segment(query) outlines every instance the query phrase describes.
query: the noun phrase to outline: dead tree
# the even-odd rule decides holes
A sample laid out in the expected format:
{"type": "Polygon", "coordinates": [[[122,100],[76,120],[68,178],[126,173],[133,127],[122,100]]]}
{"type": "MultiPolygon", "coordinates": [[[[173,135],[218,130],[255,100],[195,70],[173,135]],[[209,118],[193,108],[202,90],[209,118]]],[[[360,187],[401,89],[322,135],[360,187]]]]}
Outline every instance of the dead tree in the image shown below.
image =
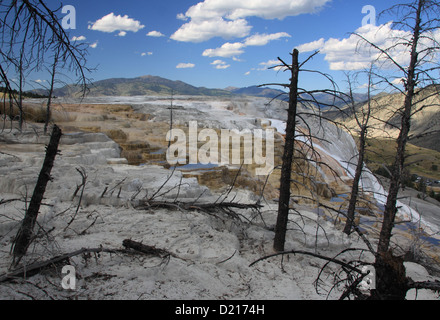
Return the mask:
{"type": "Polygon", "coordinates": [[[291,72],[291,76],[289,90],[289,101],[288,116],[286,130],[286,136],[282,163],[280,186],[280,194],[277,221],[275,230],[274,249],[279,252],[284,251],[285,239],[288,221],[288,217],[290,208],[290,193],[292,164],[294,152],[296,120],[297,107],[298,101],[298,89],[299,63],[298,61],[299,51],[295,49],[292,54],[292,65],[289,66],[279,59],[291,72]]]}
{"type": "Polygon", "coordinates": [[[61,130],[55,124],[49,144],[46,149],[46,154],[43,165],[41,170],[28,208],[26,212],[20,228],[14,240],[12,248],[14,259],[13,265],[17,265],[21,259],[26,253],[29,246],[32,242],[33,238],[33,232],[38,216],[41,203],[43,199],[47,184],[51,178],[51,172],[58,149],[59,142],[62,134],[61,130]]]}
{"type": "Polygon", "coordinates": [[[278,58],[281,64],[272,68],[281,68],[291,73],[290,84],[271,83],[260,86],[274,85],[281,86],[289,89],[288,98],[288,103],[286,133],[282,162],[280,184],[280,194],[277,220],[275,229],[274,250],[280,252],[284,251],[289,212],[290,212],[291,194],[291,187],[293,182],[305,186],[312,194],[314,191],[307,187],[305,181],[316,185],[309,167],[325,166],[337,176],[337,173],[329,166],[321,161],[319,154],[314,147],[314,139],[320,138],[313,136],[312,130],[307,123],[306,117],[317,117],[321,124],[325,118],[320,110],[320,106],[335,107],[335,99],[342,99],[341,93],[330,76],[315,70],[310,70],[302,68],[307,62],[315,56],[318,52],[316,52],[310,56],[303,62],[299,64],[299,51],[294,49],[292,55],[292,64],[290,65],[278,58]],[[325,77],[331,84],[334,89],[314,90],[306,90],[298,87],[300,72],[307,73],[315,73],[325,77]],[[327,103],[323,103],[317,100],[315,96],[320,93],[323,93],[332,97],[334,102],[327,103]],[[295,169],[303,178],[303,182],[292,180],[293,161],[304,163],[302,164],[295,164],[295,169]],[[303,131],[297,129],[297,125],[300,121],[305,127],[303,131]],[[298,111],[299,104],[310,110],[307,111],[298,111]],[[300,142],[298,138],[302,138],[300,142]]]}
{"type": "Polygon", "coordinates": [[[69,35],[63,27],[60,15],[61,5],[57,8],[51,8],[42,0],[33,0],[13,1],[0,1],[0,65],[1,69],[0,82],[4,83],[10,96],[15,96],[9,101],[14,101],[19,109],[20,129],[23,123],[24,117],[22,102],[22,96],[26,81],[26,77],[33,72],[44,70],[48,56],[52,53],[57,53],[61,66],[77,77],[76,84],[80,86],[82,94],[86,94],[89,81],[86,74],[92,70],[86,66],[87,45],[83,44],[75,44],[69,40],[69,35]],[[12,82],[13,77],[18,79],[18,95],[13,91],[12,82]]]}
{"type": "Polygon", "coordinates": [[[440,2],[429,0],[415,0],[405,4],[397,4],[388,9],[386,13],[395,13],[397,17],[394,27],[399,27],[408,33],[408,37],[395,39],[394,43],[391,47],[383,48],[362,36],[358,35],[362,41],[380,54],[378,59],[394,67],[393,73],[398,75],[403,81],[404,87],[403,91],[397,87],[392,78],[385,74],[385,68],[381,70],[384,74],[377,74],[385,83],[398,90],[404,95],[404,103],[397,113],[400,120],[399,134],[396,143],[396,152],[392,169],[389,189],[384,211],[382,226],[380,233],[375,265],[377,276],[377,289],[373,292],[372,297],[378,299],[404,299],[408,288],[408,280],[405,276],[403,261],[392,254],[390,246],[397,210],[397,197],[402,184],[405,166],[405,153],[410,134],[412,117],[416,113],[430,106],[426,102],[427,97],[421,98],[417,97],[421,91],[416,88],[436,83],[439,78],[433,75],[440,69],[439,61],[434,59],[440,51],[440,44],[434,34],[440,30],[440,2]],[[405,65],[393,57],[392,53],[396,48],[405,49],[408,56],[409,64],[405,65]]]}
{"type": "Polygon", "coordinates": [[[363,172],[366,149],[366,141],[368,128],[368,124],[371,114],[371,109],[372,99],[371,101],[372,78],[371,67],[368,73],[368,88],[367,95],[368,99],[365,110],[362,108],[359,113],[356,109],[356,104],[353,95],[353,90],[351,81],[348,77],[349,86],[350,108],[359,130],[359,149],[355,172],[353,180],[349,202],[346,217],[346,223],[343,232],[349,235],[352,231],[355,217],[356,207],[358,201],[360,182],[363,172]]]}
{"type": "Polygon", "coordinates": [[[54,60],[52,65],[52,69],[50,73],[51,77],[49,90],[48,95],[48,99],[46,107],[46,116],[44,128],[44,134],[46,134],[51,118],[51,104],[53,96],[55,82],[56,74],[56,70],[59,58],[59,51],[56,51],[54,55],[54,60]]]}

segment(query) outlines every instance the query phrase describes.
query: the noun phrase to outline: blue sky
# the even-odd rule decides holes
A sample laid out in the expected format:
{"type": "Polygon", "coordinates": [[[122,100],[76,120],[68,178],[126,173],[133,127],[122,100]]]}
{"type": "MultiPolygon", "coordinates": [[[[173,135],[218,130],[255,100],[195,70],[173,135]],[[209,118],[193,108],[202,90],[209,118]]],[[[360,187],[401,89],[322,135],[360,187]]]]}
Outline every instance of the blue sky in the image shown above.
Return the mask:
{"type": "MultiPolygon", "coordinates": [[[[378,13],[394,3],[387,1],[365,0],[166,0],[158,1],[121,0],[67,0],[62,4],[75,6],[76,29],[68,30],[72,40],[89,44],[88,65],[98,69],[89,76],[95,80],[118,77],[130,78],[145,75],[155,75],[174,80],[180,80],[196,86],[212,88],[224,88],[228,86],[243,87],[273,82],[286,82],[290,78],[286,72],[266,69],[273,65],[278,56],[290,62],[290,52],[297,46],[301,53],[300,58],[304,60],[317,49],[324,50],[306,66],[332,75],[341,84],[344,72],[366,67],[366,61],[371,55],[356,58],[350,33],[362,28],[364,19],[371,11],[362,14],[362,9],[368,5],[378,13]]],[[[323,78],[304,76],[301,80],[301,86],[308,89],[329,86],[323,78]]],[[[48,4],[56,7],[59,1],[47,0],[48,4]]],[[[373,32],[371,24],[369,29],[360,29],[364,33],[373,32]]],[[[386,16],[377,25],[388,22],[386,16]]]]}

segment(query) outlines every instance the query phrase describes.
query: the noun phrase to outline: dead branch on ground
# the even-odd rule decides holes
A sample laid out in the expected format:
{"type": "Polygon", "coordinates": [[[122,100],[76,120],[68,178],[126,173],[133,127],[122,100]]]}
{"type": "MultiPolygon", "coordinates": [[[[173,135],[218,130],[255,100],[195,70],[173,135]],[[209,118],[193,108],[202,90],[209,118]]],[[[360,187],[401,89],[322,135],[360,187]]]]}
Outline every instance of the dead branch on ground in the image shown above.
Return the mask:
{"type": "Polygon", "coordinates": [[[123,254],[139,254],[153,256],[168,260],[171,256],[183,260],[185,260],[166,250],[147,245],[129,239],[125,239],[122,243],[125,249],[111,249],[102,247],[96,248],[84,248],[68,253],[60,255],[45,261],[42,261],[21,267],[7,274],[0,275],[0,283],[11,281],[20,278],[29,278],[49,268],[53,268],[59,266],[63,266],[70,263],[69,259],[76,256],[93,253],[97,254],[102,253],[107,253],[114,254],[118,253],[123,254]]]}

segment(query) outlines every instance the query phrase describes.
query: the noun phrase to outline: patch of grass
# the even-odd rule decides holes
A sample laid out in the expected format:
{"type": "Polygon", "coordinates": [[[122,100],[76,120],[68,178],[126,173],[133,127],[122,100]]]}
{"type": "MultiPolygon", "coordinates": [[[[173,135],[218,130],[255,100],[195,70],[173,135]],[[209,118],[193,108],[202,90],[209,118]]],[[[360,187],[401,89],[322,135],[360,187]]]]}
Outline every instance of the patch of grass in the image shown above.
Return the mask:
{"type": "Polygon", "coordinates": [[[128,138],[127,134],[123,131],[120,129],[114,129],[106,131],[105,132],[109,138],[118,142],[125,142],[128,138]]]}
{"type": "MultiPolygon", "coordinates": [[[[430,179],[440,180],[440,172],[438,168],[440,165],[440,152],[433,150],[420,147],[408,143],[406,151],[406,161],[408,173],[411,175],[415,174],[430,179]]],[[[396,150],[396,144],[394,140],[390,139],[369,138],[367,142],[366,161],[368,167],[374,172],[384,165],[390,168],[394,161],[396,150]]]]}
{"type": "MultiPolygon", "coordinates": [[[[42,105],[25,105],[27,104],[23,105],[23,112],[25,121],[41,123],[45,123],[46,117],[46,109],[47,108],[42,105]]],[[[14,105],[12,109],[12,111],[9,106],[8,104],[5,109],[3,105],[0,109],[0,114],[5,114],[11,118],[15,118],[19,117],[20,113],[20,111],[18,107],[14,105]]]]}

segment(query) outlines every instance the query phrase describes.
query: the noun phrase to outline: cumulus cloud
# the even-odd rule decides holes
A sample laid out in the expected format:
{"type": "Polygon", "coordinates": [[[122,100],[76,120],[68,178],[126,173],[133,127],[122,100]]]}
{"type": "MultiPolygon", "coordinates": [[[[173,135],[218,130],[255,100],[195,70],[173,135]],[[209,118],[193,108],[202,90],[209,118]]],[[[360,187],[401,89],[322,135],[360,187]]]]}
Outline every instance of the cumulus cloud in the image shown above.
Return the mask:
{"type": "Polygon", "coordinates": [[[284,32],[278,32],[280,33],[268,34],[256,34],[251,36],[246,39],[245,38],[244,45],[247,46],[263,46],[267,44],[271,41],[286,37],[291,37],[288,33],[284,32]]]}
{"type": "Polygon", "coordinates": [[[320,9],[331,0],[279,0],[275,1],[235,0],[206,0],[190,7],[185,14],[181,13],[176,16],[181,20],[189,21],[181,26],[170,38],[178,41],[193,42],[199,42],[206,41],[215,37],[221,37],[226,39],[246,37],[252,28],[245,19],[251,17],[259,17],[265,19],[283,19],[288,16],[294,16],[309,13],[314,13],[320,9]]]}
{"type": "Polygon", "coordinates": [[[296,16],[301,14],[312,13],[316,12],[331,0],[279,0],[275,1],[235,0],[206,0],[189,8],[185,15],[187,17],[193,19],[208,19],[219,16],[223,16],[231,20],[249,17],[259,17],[265,19],[283,19],[288,16],[296,16]]]}
{"type": "Polygon", "coordinates": [[[256,70],[262,71],[272,68],[277,71],[285,69],[285,67],[279,65],[282,63],[278,60],[270,60],[268,61],[259,63],[260,67],[256,70]]]}
{"type": "Polygon", "coordinates": [[[263,46],[269,43],[270,41],[277,40],[284,37],[290,37],[289,33],[282,32],[271,34],[256,34],[247,38],[243,42],[239,42],[231,43],[227,42],[220,47],[215,49],[207,49],[203,52],[203,56],[214,57],[225,57],[223,58],[231,57],[235,57],[240,55],[244,53],[244,48],[250,46],[263,46]]]}
{"type": "Polygon", "coordinates": [[[178,13],[176,17],[178,20],[187,21],[188,19],[188,18],[185,14],[181,13],[180,13],[179,14],[178,13]]]}
{"type": "Polygon", "coordinates": [[[411,39],[410,32],[400,30],[392,29],[392,23],[390,22],[382,25],[376,26],[370,24],[363,26],[355,31],[355,33],[346,38],[340,39],[331,38],[327,40],[321,39],[308,43],[303,44],[297,47],[300,52],[313,51],[319,49],[321,53],[325,55],[325,59],[329,64],[330,70],[358,70],[368,68],[372,61],[386,62],[385,56],[378,50],[372,47],[360,39],[364,38],[382,49],[391,48],[386,52],[398,63],[405,66],[409,63],[409,49],[406,45],[397,43],[404,39],[411,39]]]}
{"type": "Polygon", "coordinates": [[[149,31],[151,32],[147,33],[147,36],[154,37],[164,37],[165,35],[158,31],[149,31]]]}
{"type": "Polygon", "coordinates": [[[73,36],[71,40],[72,41],[82,41],[86,40],[86,37],[84,36],[77,36],[79,37],[73,36]]]}
{"type": "MultiPolygon", "coordinates": [[[[325,44],[321,52],[326,55],[325,60],[328,61],[332,70],[356,70],[368,67],[372,61],[382,58],[379,50],[373,48],[360,41],[362,39],[358,36],[353,34],[346,38],[341,40],[337,39],[329,39],[325,44]]],[[[391,48],[388,52],[396,62],[404,65],[409,62],[408,47],[400,45],[396,45],[396,39],[410,39],[410,32],[392,29],[390,22],[379,26],[369,25],[364,26],[355,31],[358,34],[382,49],[391,48]]]]}
{"type": "Polygon", "coordinates": [[[229,43],[229,42],[224,44],[220,47],[215,49],[207,49],[203,52],[202,56],[213,57],[224,57],[224,58],[241,55],[245,51],[242,49],[246,46],[242,43],[238,42],[234,43],[229,43]]]}
{"type": "Polygon", "coordinates": [[[191,63],[180,63],[175,67],[178,69],[193,68],[195,67],[195,64],[191,63]]]}
{"type": "Polygon", "coordinates": [[[172,35],[171,39],[184,42],[195,42],[193,43],[203,42],[215,37],[221,37],[225,39],[238,38],[244,37],[248,35],[252,27],[248,25],[247,21],[243,19],[240,19],[232,21],[227,21],[220,17],[208,20],[192,21],[185,24],[172,35]]]}
{"type": "Polygon", "coordinates": [[[93,49],[97,48],[98,44],[98,41],[94,42],[94,43],[89,45],[89,47],[93,48],[93,49]]]}
{"type": "Polygon", "coordinates": [[[230,67],[231,66],[224,61],[222,60],[215,60],[215,61],[211,63],[211,64],[215,66],[216,69],[226,69],[230,67]]]}
{"type": "Polygon", "coordinates": [[[297,47],[297,48],[300,53],[314,51],[321,49],[324,45],[325,43],[325,39],[323,38],[320,39],[309,43],[303,44],[297,47]]]}
{"type": "Polygon", "coordinates": [[[124,36],[128,31],[132,32],[136,32],[146,27],[138,21],[128,17],[128,15],[121,16],[120,14],[116,16],[113,12],[98,20],[93,24],[88,26],[89,29],[104,32],[111,33],[119,30],[119,36],[124,36]]]}

